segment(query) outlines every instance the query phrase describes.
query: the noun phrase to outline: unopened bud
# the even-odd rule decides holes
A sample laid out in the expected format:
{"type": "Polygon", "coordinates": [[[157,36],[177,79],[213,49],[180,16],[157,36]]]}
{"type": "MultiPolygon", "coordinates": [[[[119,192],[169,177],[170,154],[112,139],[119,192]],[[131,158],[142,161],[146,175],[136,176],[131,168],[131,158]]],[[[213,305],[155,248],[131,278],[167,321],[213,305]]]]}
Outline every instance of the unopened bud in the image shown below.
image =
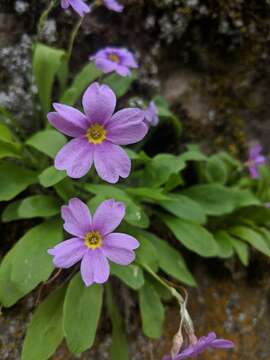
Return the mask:
{"type": "Polygon", "coordinates": [[[171,351],[171,358],[173,359],[177,356],[181,349],[183,342],[182,329],[180,328],[178,332],[174,335],[171,351]]]}

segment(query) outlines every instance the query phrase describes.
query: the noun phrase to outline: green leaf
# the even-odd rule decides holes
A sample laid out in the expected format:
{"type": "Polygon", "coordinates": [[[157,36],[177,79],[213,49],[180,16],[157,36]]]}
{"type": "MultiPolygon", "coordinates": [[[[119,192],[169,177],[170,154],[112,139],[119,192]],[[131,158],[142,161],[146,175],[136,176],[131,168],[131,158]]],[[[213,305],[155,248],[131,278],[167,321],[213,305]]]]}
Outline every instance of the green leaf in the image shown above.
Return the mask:
{"type": "Polygon", "coordinates": [[[197,162],[203,161],[207,161],[208,158],[203,154],[197,145],[191,144],[189,145],[187,145],[188,150],[181,155],[180,156],[181,160],[185,162],[190,161],[199,161],[197,162]]]}
{"type": "Polygon", "coordinates": [[[45,360],[50,358],[54,353],[62,341],[63,337],[62,317],[63,309],[63,303],[65,292],[65,288],[59,288],[51,294],[42,302],[34,313],[33,317],[28,327],[23,347],[22,356],[22,360],[45,360]]]}
{"type": "Polygon", "coordinates": [[[55,197],[47,195],[36,195],[11,203],[6,207],[2,215],[2,221],[6,222],[19,219],[24,219],[36,217],[49,217],[58,214],[60,209],[60,204],[59,200],[55,197]]]}
{"type": "Polygon", "coordinates": [[[13,247],[9,252],[4,258],[1,263],[0,270],[0,302],[4,307],[8,307],[11,306],[17,302],[20,298],[24,296],[24,292],[23,294],[15,285],[11,280],[11,274],[12,268],[13,256],[17,250],[13,247]]]}
{"type": "Polygon", "coordinates": [[[177,251],[166,242],[160,239],[153,234],[149,233],[148,238],[151,239],[152,243],[155,247],[157,251],[158,255],[158,260],[160,268],[167,274],[184,283],[191,286],[196,286],[196,282],[191,274],[187,268],[186,264],[183,258],[178,251],[177,251]]]}
{"type": "Polygon", "coordinates": [[[145,173],[143,179],[144,183],[148,186],[159,187],[164,184],[169,180],[170,176],[174,174],[178,174],[181,170],[185,168],[185,164],[183,160],[178,156],[170,154],[159,154],[153,158],[152,161],[149,161],[146,167],[145,173]]]}
{"type": "Polygon", "coordinates": [[[246,189],[241,189],[233,188],[231,190],[234,196],[235,208],[240,208],[255,205],[253,206],[259,205],[261,204],[259,200],[257,198],[250,190],[246,189]]]}
{"type": "Polygon", "coordinates": [[[228,173],[227,168],[225,164],[221,158],[219,157],[219,153],[208,158],[208,160],[206,164],[206,177],[209,183],[210,182],[215,182],[223,184],[225,184],[228,178],[228,173]]]}
{"type": "Polygon", "coordinates": [[[164,308],[161,302],[160,298],[158,294],[152,285],[148,281],[143,287],[139,289],[139,302],[140,310],[142,321],[142,325],[143,331],[145,335],[151,338],[159,338],[162,334],[162,330],[164,319],[164,308]]]}
{"type": "Polygon", "coordinates": [[[116,276],[121,280],[128,286],[132,288],[134,290],[138,290],[144,283],[144,278],[142,269],[138,266],[134,264],[133,264],[126,266],[122,266],[111,262],[110,266],[111,274],[116,276]]]}
{"type": "Polygon", "coordinates": [[[180,218],[185,220],[189,220],[197,223],[202,224],[206,222],[206,216],[202,208],[194,201],[186,196],[178,194],[172,194],[169,200],[161,201],[160,200],[160,205],[168,211],[174,215],[180,218]]]}
{"type": "Polygon", "coordinates": [[[249,249],[247,245],[242,241],[237,239],[230,236],[230,240],[232,245],[240,260],[244,266],[247,266],[249,261],[249,249]]]}
{"type": "Polygon", "coordinates": [[[264,238],[260,233],[250,228],[243,226],[236,226],[228,230],[230,233],[238,238],[247,242],[255,248],[267,256],[270,256],[270,250],[267,243],[264,238]]]}
{"type": "Polygon", "coordinates": [[[70,88],[66,90],[66,91],[61,99],[61,103],[63,103],[69,105],[74,105],[81,96],[84,90],[96,79],[101,75],[101,71],[96,68],[94,64],[95,63],[89,63],[83,67],[81,71],[77,74],[70,88]]]}
{"type": "Polygon", "coordinates": [[[106,288],[106,294],[107,306],[112,325],[112,337],[111,356],[111,360],[127,360],[129,359],[127,339],[125,335],[124,328],[124,324],[117,306],[114,300],[112,290],[110,285],[108,284],[106,288]]]}
{"type": "Polygon", "coordinates": [[[186,247],[190,250],[193,251],[202,256],[207,257],[215,256],[217,252],[218,248],[213,235],[204,228],[198,224],[188,221],[166,216],[164,220],[166,224],[173,233],[178,240],[186,247]]]}
{"type": "Polygon", "coordinates": [[[270,223],[270,209],[265,207],[266,206],[258,206],[254,205],[256,206],[252,206],[244,208],[238,211],[237,216],[242,222],[248,220],[261,225],[265,225],[270,223]]]}
{"type": "Polygon", "coordinates": [[[68,346],[71,352],[75,354],[78,354],[88,349],[93,345],[100,315],[102,306],[102,302],[103,290],[102,286],[95,284],[87,287],[83,284],[80,273],[77,273],[70,282],[65,299],[64,306],[64,319],[63,323],[64,327],[64,332],[68,346]]]}
{"type": "Polygon", "coordinates": [[[175,115],[170,111],[168,102],[163,97],[159,96],[155,96],[154,100],[155,104],[158,109],[158,115],[161,117],[172,117],[175,115]]]}
{"type": "Polygon", "coordinates": [[[141,198],[144,200],[148,200],[147,199],[157,202],[155,201],[159,202],[163,200],[167,200],[168,198],[168,196],[164,194],[162,189],[157,189],[153,188],[141,187],[133,188],[129,187],[131,188],[126,188],[126,192],[130,194],[131,195],[141,198]]]}
{"type": "Polygon", "coordinates": [[[63,60],[65,56],[65,52],[63,50],[52,48],[38,42],[35,47],[33,59],[33,72],[34,76],[38,89],[38,93],[43,111],[45,115],[50,111],[51,103],[52,90],[53,84],[59,69],[63,60]]]}
{"type": "Polygon", "coordinates": [[[129,224],[144,228],[148,227],[149,223],[149,219],[141,206],[136,203],[125,191],[110,185],[85,184],[84,189],[94,194],[98,195],[98,202],[102,201],[106,199],[112,198],[118,201],[124,202],[126,206],[126,214],[125,219],[129,224]]]}
{"type": "Polygon", "coordinates": [[[65,179],[55,185],[54,188],[58,195],[66,202],[68,202],[70,198],[78,196],[77,195],[77,190],[75,189],[73,181],[69,178],[66,177],[65,179]]]}
{"type": "Polygon", "coordinates": [[[0,159],[8,157],[19,158],[21,157],[21,146],[20,144],[12,143],[8,143],[1,140],[0,141],[0,159]]]}
{"type": "Polygon", "coordinates": [[[138,249],[136,251],[136,262],[142,265],[147,265],[153,269],[155,272],[158,268],[158,254],[156,249],[151,240],[149,240],[149,232],[136,228],[130,227],[128,227],[126,231],[127,233],[132,235],[133,236],[139,241],[140,245],[138,249]]]}
{"type": "Polygon", "coordinates": [[[0,123],[0,160],[1,158],[10,157],[17,157],[17,158],[21,157],[21,152],[22,146],[14,140],[14,137],[12,133],[8,127],[4,124],[0,123]]]}
{"type": "Polygon", "coordinates": [[[62,228],[59,220],[51,219],[29,230],[13,247],[6,255],[3,260],[0,267],[0,301],[5,307],[9,307],[15,303],[22,297],[35,288],[39,283],[48,279],[54,268],[51,256],[47,252],[48,249],[54,246],[62,240],[63,236],[62,228]]]}
{"type": "Polygon", "coordinates": [[[41,185],[47,188],[48,187],[50,187],[58,183],[66,177],[66,175],[65,171],[61,171],[57,170],[54,166],[51,166],[47,168],[39,175],[39,181],[41,185]]]}
{"type": "Polygon", "coordinates": [[[30,185],[36,182],[36,173],[32,171],[13,163],[6,162],[1,164],[0,165],[0,201],[6,201],[10,200],[24,190],[30,185]]]}
{"type": "Polygon", "coordinates": [[[222,230],[215,232],[214,236],[218,246],[218,252],[217,256],[223,258],[228,258],[232,256],[233,254],[233,248],[232,243],[230,237],[230,235],[226,232],[222,230]]]}
{"type": "Polygon", "coordinates": [[[47,188],[57,184],[58,183],[66,177],[66,175],[65,171],[61,171],[57,170],[54,166],[51,166],[47,168],[39,175],[39,180],[41,185],[47,188]]]}
{"type": "Polygon", "coordinates": [[[270,247],[270,233],[268,229],[261,227],[257,227],[256,229],[262,234],[265,240],[268,245],[269,249],[270,247]]]}
{"type": "Polygon", "coordinates": [[[14,141],[12,132],[11,131],[9,128],[9,127],[2,123],[0,123],[0,140],[2,140],[6,142],[11,143],[14,141]]]}
{"type": "Polygon", "coordinates": [[[197,185],[187,189],[187,190],[183,191],[183,194],[189,197],[200,205],[205,213],[209,215],[222,215],[230,213],[236,208],[235,199],[235,194],[234,189],[227,188],[219,184],[207,184],[203,185],[197,185]]]}
{"type": "Polygon", "coordinates": [[[67,140],[64,135],[57,131],[52,129],[48,130],[43,130],[34,134],[33,136],[26,141],[26,144],[32,147],[46,155],[50,157],[50,158],[54,158],[60,149],[66,144],[67,140]]]}
{"type": "Polygon", "coordinates": [[[123,77],[115,73],[109,75],[104,78],[103,83],[109,85],[115,93],[117,97],[122,97],[129,89],[134,81],[137,77],[137,75],[135,71],[133,71],[131,75],[132,76],[123,77]]]}

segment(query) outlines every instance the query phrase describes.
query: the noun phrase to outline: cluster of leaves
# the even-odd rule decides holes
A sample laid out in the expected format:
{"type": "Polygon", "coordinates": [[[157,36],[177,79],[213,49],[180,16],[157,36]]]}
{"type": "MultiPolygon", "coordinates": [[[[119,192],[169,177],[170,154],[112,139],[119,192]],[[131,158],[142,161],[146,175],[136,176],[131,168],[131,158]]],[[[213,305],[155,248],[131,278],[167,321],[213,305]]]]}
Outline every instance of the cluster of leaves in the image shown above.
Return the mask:
{"type": "MultiPolygon", "coordinates": [[[[0,201],[9,201],[2,214],[2,222],[34,218],[44,219],[20,238],[3,259],[0,268],[0,302],[5,307],[10,307],[32,290],[49,279],[54,269],[51,258],[46,251],[64,239],[59,208],[74,196],[84,199],[93,211],[101,201],[111,198],[124,202],[127,210],[123,228],[126,232],[135,236],[140,242],[135,263],[126,267],[111,264],[111,274],[138,294],[139,304],[144,334],[152,338],[160,338],[164,316],[163,299],[167,299],[168,295],[151,275],[158,272],[190,286],[196,286],[196,282],[180,252],[182,246],[202,257],[230,258],[236,254],[244,265],[248,264],[250,246],[270,257],[270,235],[269,228],[270,210],[264,206],[270,195],[268,191],[270,180],[267,168],[262,169],[260,181],[254,181],[245,176],[245,170],[242,164],[224,151],[207,157],[194,145],[188,146],[186,151],[179,155],[159,154],[151,158],[142,150],[126,150],[133,162],[133,172],[126,182],[113,186],[102,183],[93,173],[78,181],[67,178],[65,172],[56,170],[52,164],[53,159],[58,151],[67,141],[65,137],[50,127],[47,123],[31,136],[25,137],[11,130],[12,116],[1,108],[0,141],[0,201]],[[179,246],[173,246],[166,240],[169,234],[179,241],[179,246]]],[[[97,285],[85,288],[79,274],[69,277],[38,306],[27,331],[21,360],[42,360],[50,358],[64,337],[71,352],[78,354],[90,348],[94,341],[103,302],[103,286],[97,285]]],[[[69,86],[65,51],[37,44],[34,52],[33,69],[42,111],[41,119],[49,111],[54,83],[58,82],[61,102],[72,105],[78,101],[86,87],[101,74],[92,64],[86,64],[69,86]]],[[[107,308],[112,323],[113,343],[111,351],[112,359],[128,359],[127,341],[123,329],[124,325],[114,299],[112,288],[109,283],[105,287],[107,308]]],[[[126,94],[136,75],[129,78],[121,78],[116,75],[106,76],[102,81],[110,85],[119,97],[126,94]]],[[[161,121],[171,121],[174,127],[178,120],[162,98],[155,98],[161,121]]]]}

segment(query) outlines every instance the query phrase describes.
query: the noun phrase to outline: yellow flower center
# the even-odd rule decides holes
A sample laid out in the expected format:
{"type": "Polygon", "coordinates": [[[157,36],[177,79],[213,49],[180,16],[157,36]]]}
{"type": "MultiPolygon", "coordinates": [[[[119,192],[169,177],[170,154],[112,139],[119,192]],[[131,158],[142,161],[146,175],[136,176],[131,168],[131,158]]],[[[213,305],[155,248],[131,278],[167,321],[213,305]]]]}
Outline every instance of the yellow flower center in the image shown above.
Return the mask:
{"type": "Polygon", "coordinates": [[[108,59],[112,61],[118,63],[116,64],[120,63],[120,60],[119,56],[114,53],[110,53],[108,56],[108,59]]]}
{"type": "Polygon", "coordinates": [[[105,129],[102,125],[95,123],[88,128],[86,135],[89,142],[95,144],[100,144],[106,139],[106,135],[107,133],[105,129]]]}
{"type": "Polygon", "coordinates": [[[87,247],[91,249],[95,249],[101,247],[102,243],[102,237],[100,233],[96,231],[92,231],[92,232],[87,233],[84,239],[84,242],[87,247]]]}

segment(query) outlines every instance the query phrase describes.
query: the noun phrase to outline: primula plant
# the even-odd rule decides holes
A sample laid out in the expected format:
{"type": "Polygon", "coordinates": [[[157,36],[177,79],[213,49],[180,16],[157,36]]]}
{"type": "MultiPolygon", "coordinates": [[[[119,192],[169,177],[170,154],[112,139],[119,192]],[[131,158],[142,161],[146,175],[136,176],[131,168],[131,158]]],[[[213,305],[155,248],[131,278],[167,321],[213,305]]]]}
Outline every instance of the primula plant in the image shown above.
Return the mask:
{"type": "MultiPolygon", "coordinates": [[[[69,64],[73,45],[79,26],[71,34],[69,51],[50,47],[40,42],[35,43],[33,49],[33,77],[38,91],[37,102],[37,123],[29,133],[19,127],[11,113],[1,107],[0,142],[0,199],[5,204],[1,219],[4,223],[29,219],[32,227],[12,246],[2,260],[0,268],[0,301],[4,309],[10,307],[31,292],[37,297],[37,304],[31,321],[27,329],[21,356],[22,360],[48,360],[64,339],[71,353],[78,355],[93,346],[100,319],[108,313],[112,324],[112,338],[111,359],[129,359],[127,340],[122,314],[115,300],[120,285],[128,288],[138,305],[144,335],[150,338],[162,337],[166,301],[175,301],[179,309],[179,329],[173,339],[170,352],[163,358],[179,360],[194,357],[209,349],[230,349],[235,346],[230,340],[220,339],[213,332],[198,339],[188,308],[186,287],[198,286],[181,252],[188,252],[204,258],[239,259],[243,266],[248,266],[250,253],[254,251],[270,256],[269,168],[259,144],[252,146],[246,161],[241,162],[225,151],[209,155],[204,154],[196,144],[188,144],[181,153],[159,153],[151,157],[145,149],[150,139],[155,141],[155,130],[166,122],[181,143],[181,121],[170,109],[166,101],[158,95],[151,99],[141,99],[140,106],[134,107],[135,100],[129,96],[134,81],[138,80],[138,62],[132,52],[125,48],[108,47],[97,51],[75,76],[69,64]]],[[[123,12],[121,2],[105,0],[91,4],[82,0],[53,1],[43,14],[39,23],[39,31],[53,6],[70,7],[82,17],[92,9],[101,5],[116,12],[123,12]]]]}

